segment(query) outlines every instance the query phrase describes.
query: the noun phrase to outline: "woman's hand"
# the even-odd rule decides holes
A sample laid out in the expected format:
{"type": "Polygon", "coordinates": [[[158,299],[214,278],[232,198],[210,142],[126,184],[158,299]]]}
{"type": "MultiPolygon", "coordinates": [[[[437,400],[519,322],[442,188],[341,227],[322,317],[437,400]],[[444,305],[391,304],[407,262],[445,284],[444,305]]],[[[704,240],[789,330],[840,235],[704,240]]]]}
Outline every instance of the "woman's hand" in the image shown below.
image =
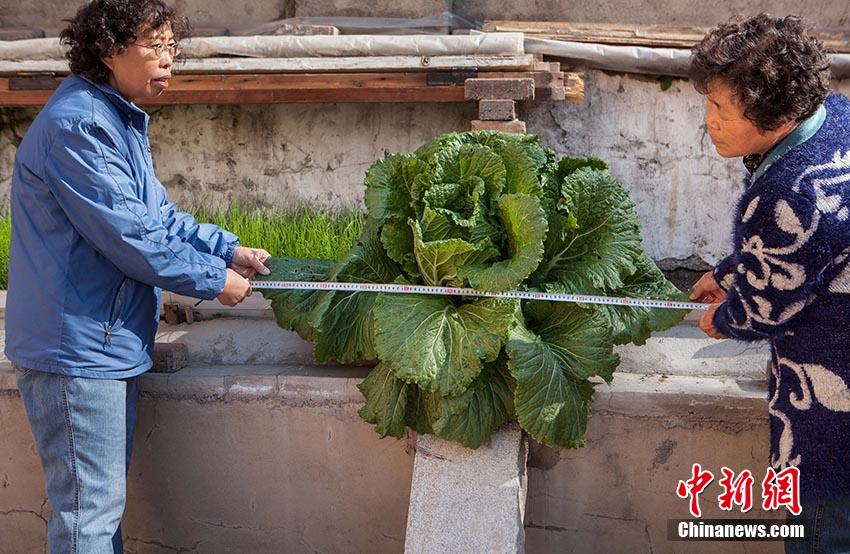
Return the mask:
{"type": "Polygon", "coordinates": [[[711,271],[703,274],[694,286],[690,296],[691,300],[703,303],[716,303],[724,301],[726,297],[726,293],[718,285],[711,271]]]}
{"type": "Polygon", "coordinates": [[[262,249],[250,248],[238,246],[234,251],[231,261],[231,268],[240,275],[248,279],[253,278],[256,274],[269,275],[271,271],[263,264],[270,258],[270,254],[266,250],[262,249]]]}
{"type": "Polygon", "coordinates": [[[713,318],[715,313],[723,303],[719,302],[717,303],[713,303],[701,318],[699,324],[700,329],[708,335],[709,337],[717,339],[725,339],[727,337],[716,330],[713,325],[713,318]]]}
{"type": "Polygon", "coordinates": [[[226,271],[226,282],[223,290],[217,298],[220,303],[224,305],[233,307],[242,301],[252,293],[250,282],[245,278],[229,267],[226,271]]]}

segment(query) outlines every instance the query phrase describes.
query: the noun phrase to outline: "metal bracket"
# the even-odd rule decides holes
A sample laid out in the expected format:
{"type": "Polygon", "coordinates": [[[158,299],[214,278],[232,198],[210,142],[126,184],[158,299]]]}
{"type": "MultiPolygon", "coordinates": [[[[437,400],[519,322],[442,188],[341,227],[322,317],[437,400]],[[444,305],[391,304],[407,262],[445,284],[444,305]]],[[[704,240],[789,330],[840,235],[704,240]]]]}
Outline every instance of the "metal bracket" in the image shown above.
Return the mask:
{"type": "Polygon", "coordinates": [[[454,68],[450,71],[434,72],[429,72],[426,77],[427,86],[463,86],[467,79],[476,77],[478,72],[477,68],[454,68]]]}

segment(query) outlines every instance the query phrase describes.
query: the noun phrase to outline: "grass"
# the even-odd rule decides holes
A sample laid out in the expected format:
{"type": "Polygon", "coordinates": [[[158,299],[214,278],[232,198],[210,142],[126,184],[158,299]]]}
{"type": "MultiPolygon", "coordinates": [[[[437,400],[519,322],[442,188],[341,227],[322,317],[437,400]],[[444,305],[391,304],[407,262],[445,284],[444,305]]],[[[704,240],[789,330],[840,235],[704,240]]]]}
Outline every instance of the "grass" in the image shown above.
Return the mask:
{"type": "MultiPolygon", "coordinates": [[[[208,211],[202,209],[192,212],[198,221],[214,223],[238,235],[242,245],[267,249],[273,256],[287,256],[305,258],[336,260],[340,258],[351,248],[363,227],[363,216],[352,212],[317,211],[302,207],[283,211],[274,211],[236,206],[226,210],[208,211]]],[[[8,214],[9,209],[0,210],[0,230],[0,289],[7,290],[7,281],[11,220],[8,214]]]]}
{"type": "Polygon", "coordinates": [[[300,208],[279,212],[238,207],[232,207],[224,211],[210,212],[199,210],[194,214],[197,220],[214,223],[240,237],[240,245],[265,249],[274,256],[284,256],[336,260],[342,257],[352,246],[362,230],[363,222],[363,215],[352,213],[338,213],[300,208]]]}

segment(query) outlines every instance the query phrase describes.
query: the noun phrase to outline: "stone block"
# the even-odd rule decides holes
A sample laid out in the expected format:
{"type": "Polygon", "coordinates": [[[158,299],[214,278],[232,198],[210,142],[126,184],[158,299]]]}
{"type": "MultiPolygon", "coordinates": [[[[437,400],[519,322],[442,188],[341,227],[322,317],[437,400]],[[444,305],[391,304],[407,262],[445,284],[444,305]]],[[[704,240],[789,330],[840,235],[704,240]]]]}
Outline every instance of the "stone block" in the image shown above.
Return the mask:
{"type": "Polygon", "coordinates": [[[491,121],[511,121],[516,119],[515,100],[485,100],[479,101],[479,116],[480,120],[491,121]]]}
{"type": "Polygon", "coordinates": [[[467,79],[465,83],[465,99],[470,100],[497,99],[524,100],[533,99],[535,90],[534,81],[532,78],[475,78],[473,79],[467,79]]]}
{"type": "Polygon", "coordinates": [[[153,367],[151,371],[162,373],[173,373],[187,366],[189,360],[188,353],[188,349],[185,344],[177,342],[169,343],[157,342],[154,347],[153,354],[153,367]]]}
{"type": "Polygon", "coordinates": [[[527,441],[516,424],[508,424],[494,433],[490,443],[472,450],[431,435],[422,435],[417,438],[405,544],[405,553],[412,554],[439,552],[464,553],[515,553],[524,551],[525,534],[523,524],[527,485],[526,473],[527,441]]]}
{"type": "Polygon", "coordinates": [[[509,121],[472,120],[470,130],[494,130],[511,133],[526,133],[526,122],[517,119],[509,121]]]}

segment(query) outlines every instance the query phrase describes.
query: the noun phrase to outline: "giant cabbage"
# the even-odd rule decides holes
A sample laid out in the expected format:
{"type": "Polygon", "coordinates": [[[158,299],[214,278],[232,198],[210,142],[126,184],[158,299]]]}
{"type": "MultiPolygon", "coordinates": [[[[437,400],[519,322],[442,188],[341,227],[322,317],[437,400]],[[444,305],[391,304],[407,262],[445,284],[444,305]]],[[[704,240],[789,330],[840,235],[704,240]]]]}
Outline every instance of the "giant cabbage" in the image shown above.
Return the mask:
{"type": "MultiPolygon", "coordinates": [[[[597,158],[565,158],[559,160],[532,135],[479,131],[437,136],[411,154],[390,154],[365,172],[366,225],[356,245],[338,263],[274,258],[269,279],[412,284],[473,288],[490,291],[525,290],[655,298],[680,298],[680,294],[641,249],[638,217],[626,190],[597,158]]],[[[494,429],[514,419],[538,442],[569,448],[583,446],[595,382],[610,382],[619,360],[612,346],[630,342],[642,344],[651,332],[673,326],[684,315],[678,311],[506,299],[324,291],[273,291],[262,292],[271,300],[278,324],[314,342],[317,360],[378,362],[359,386],[367,401],[359,413],[382,436],[401,437],[406,427],[473,447],[488,442],[494,429]]]]}

